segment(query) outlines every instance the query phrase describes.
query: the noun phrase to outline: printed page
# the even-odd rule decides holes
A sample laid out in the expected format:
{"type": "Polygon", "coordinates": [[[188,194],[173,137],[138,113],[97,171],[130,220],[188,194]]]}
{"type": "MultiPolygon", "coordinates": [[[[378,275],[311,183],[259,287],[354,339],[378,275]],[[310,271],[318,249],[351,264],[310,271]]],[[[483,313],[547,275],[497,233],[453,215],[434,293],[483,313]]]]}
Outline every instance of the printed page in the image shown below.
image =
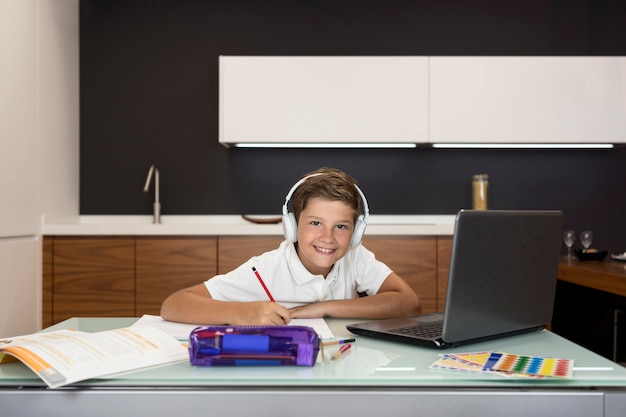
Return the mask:
{"type": "Polygon", "coordinates": [[[147,326],[137,326],[132,328],[124,328],[93,333],[81,332],[67,329],[17,337],[0,341],[0,355],[8,354],[17,358],[29,367],[48,385],[52,388],[91,378],[157,365],[179,361],[188,359],[188,351],[184,345],[161,330],[147,326]]]}

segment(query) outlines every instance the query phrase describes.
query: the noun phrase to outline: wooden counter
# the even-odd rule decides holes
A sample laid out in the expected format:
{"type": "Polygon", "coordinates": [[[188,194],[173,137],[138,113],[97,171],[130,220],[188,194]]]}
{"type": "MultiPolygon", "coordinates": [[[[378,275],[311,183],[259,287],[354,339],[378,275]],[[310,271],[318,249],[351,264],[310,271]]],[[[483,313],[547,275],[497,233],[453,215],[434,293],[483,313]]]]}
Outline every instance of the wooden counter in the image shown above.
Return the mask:
{"type": "Polygon", "coordinates": [[[602,262],[594,261],[583,261],[562,259],[559,264],[558,272],[557,276],[559,280],[591,288],[626,297],[626,262],[615,261],[611,259],[606,259],[602,262]]]}

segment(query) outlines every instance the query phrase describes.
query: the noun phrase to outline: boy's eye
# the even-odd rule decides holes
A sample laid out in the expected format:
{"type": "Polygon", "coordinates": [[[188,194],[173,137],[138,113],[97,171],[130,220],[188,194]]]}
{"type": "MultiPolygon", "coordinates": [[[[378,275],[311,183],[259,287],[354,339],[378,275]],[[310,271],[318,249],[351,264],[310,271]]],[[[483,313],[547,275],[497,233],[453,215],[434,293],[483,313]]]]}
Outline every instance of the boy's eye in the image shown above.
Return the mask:
{"type": "Polygon", "coordinates": [[[337,226],[339,229],[346,230],[348,229],[348,226],[344,224],[341,224],[337,226]]]}
{"type": "Polygon", "coordinates": [[[311,225],[316,226],[320,225],[320,223],[321,222],[317,221],[314,220],[310,222],[311,225]]]}

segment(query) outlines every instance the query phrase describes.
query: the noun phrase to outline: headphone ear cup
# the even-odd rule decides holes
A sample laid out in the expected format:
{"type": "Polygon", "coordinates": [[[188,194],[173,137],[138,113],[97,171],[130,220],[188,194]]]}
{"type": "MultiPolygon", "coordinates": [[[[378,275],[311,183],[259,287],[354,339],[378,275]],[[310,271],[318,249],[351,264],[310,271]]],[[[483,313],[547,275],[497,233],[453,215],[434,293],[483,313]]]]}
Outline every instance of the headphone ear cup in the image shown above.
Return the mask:
{"type": "Polygon", "coordinates": [[[297,241],[297,224],[294,213],[289,213],[282,215],[282,222],[284,235],[286,240],[293,243],[297,241]]]}
{"type": "Polygon", "coordinates": [[[359,246],[361,242],[361,240],[365,231],[366,223],[364,220],[364,216],[360,215],[357,220],[352,238],[350,244],[350,246],[354,248],[359,246]]]}

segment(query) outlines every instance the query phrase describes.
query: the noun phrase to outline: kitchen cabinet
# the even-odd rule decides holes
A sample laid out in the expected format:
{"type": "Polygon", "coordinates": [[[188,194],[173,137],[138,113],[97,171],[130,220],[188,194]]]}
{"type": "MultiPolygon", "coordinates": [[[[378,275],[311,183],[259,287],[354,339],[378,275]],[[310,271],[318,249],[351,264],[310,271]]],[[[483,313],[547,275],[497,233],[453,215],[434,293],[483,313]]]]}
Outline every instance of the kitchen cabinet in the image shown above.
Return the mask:
{"type": "Polygon", "coordinates": [[[219,258],[218,269],[218,274],[224,274],[234,269],[252,257],[277,248],[284,239],[284,236],[220,236],[219,241],[218,260],[219,258]]]}
{"type": "Polygon", "coordinates": [[[430,143],[467,142],[530,143],[564,143],[597,142],[626,143],[626,57],[531,57],[518,56],[514,57],[430,57],[429,103],[430,117],[430,143]]]}
{"type": "Polygon", "coordinates": [[[436,239],[431,237],[377,237],[365,237],[362,244],[374,253],[378,259],[386,264],[398,275],[403,278],[420,297],[423,312],[437,312],[437,260],[436,239]]]}
{"type": "Polygon", "coordinates": [[[221,144],[306,142],[315,143],[366,142],[425,143],[580,143],[597,142],[626,143],[626,57],[569,56],[419,56],[385,57],[221,56],[220,60],[219,139],[221,144]]]}
{"type": "MultiPolygon", "coordinates": [[[[176,290],[200,283],[214,275],[228,272],[254,256],[276,248],[284,239],[279,235],[252,235],[246,236],[51,236],[43,238],[43,289],[42,312],[44,326],[48,326],[71,317],[136,317],[146,314],[159,314],[162,301],[176,290]]],[[[424,313],[441,310],[446,288],[451,238],[429,236],[367,236],[362,243],[400,276],[421,296],[424,313]]]]}
{"type": "Polygon", "coordinates": [[[204,238],[196,237],[142,237],[135,240],[135,316],[141,316],[145,314],[159,315],[161,305],[164,299],[172,293],[177,290],[201,283],[217,273],[217,239],[213,237],[204,238]]]}
{"type": "Polygon", "coordinates": [[[275,143],[296,142],[334,143],[367,142],[426,142],[428,137],[428,58],[416,56],[332,56],[220,56],[219,61],[219,140],[221,144],[271,142],[275,143]]]}
{"type": "Polygon", "coordinates": [[[160,314],[160,305],[165,298],[176,290],[200,283],[217,273],[217,237],[183,237],[158,236],[153,237],[45,237],[43,243],[43,283],[42,322],[47,326],[72,317],[136,317],[146,314],[160,314]]]}
{"type": "MultiPolygon", "coordinates": [[[[91,238],[57,237],[53,239],[52,284],[52,322],[56,323],[75,316],[90,317],[131,317],[135,315],[134,297],[135,299],[134,258],[135,247],[133,238],[117,238],[97,237],[91,238]]],[[[44,283],[44,288],[49,284],[44,283]]]]}

